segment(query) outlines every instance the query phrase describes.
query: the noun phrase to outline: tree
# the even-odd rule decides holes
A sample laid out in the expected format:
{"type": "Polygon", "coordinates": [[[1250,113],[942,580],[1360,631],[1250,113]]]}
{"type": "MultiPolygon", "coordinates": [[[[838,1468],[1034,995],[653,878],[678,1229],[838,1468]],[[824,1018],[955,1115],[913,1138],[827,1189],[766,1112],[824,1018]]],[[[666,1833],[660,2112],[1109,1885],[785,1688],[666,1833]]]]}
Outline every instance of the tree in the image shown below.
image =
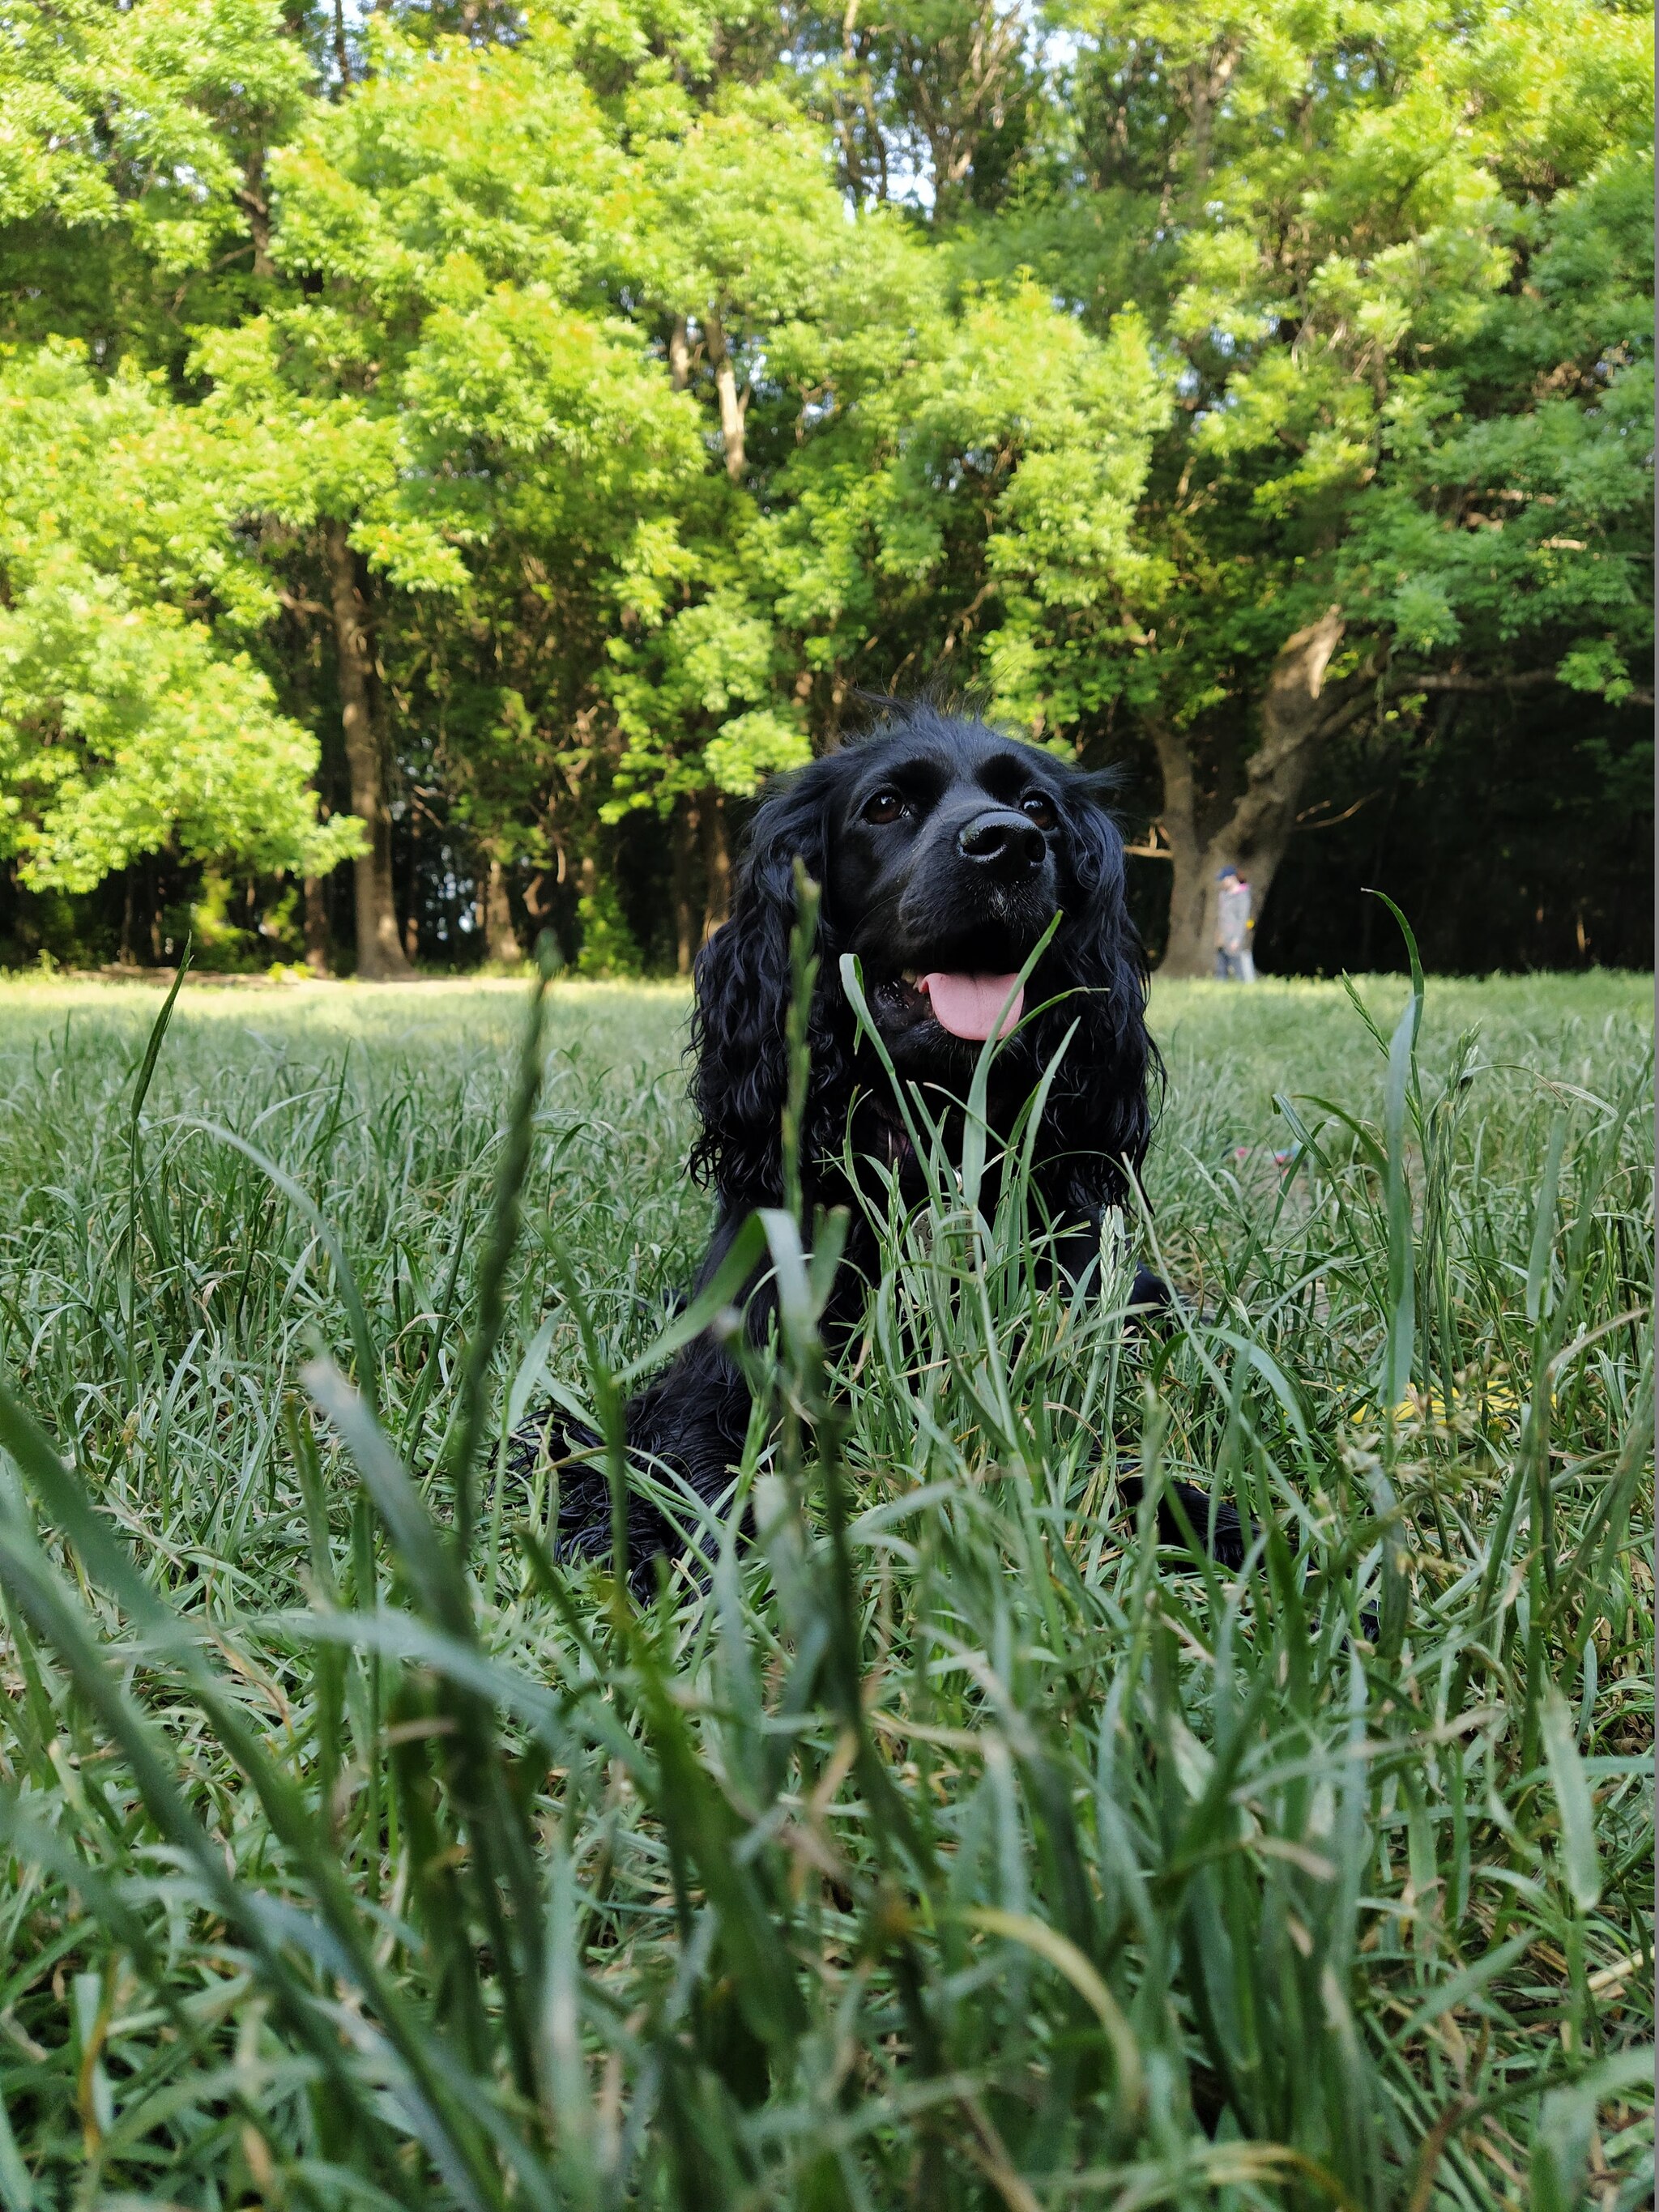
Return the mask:
{"type": "Polygon", "coordinates": [[[1240,860],[1265,897],[1323,747],[1361,714],[1405,714],[1437,687],[1553,680],[1613,701],[1636,696],[1627,670],[1647,652],[1647,599],[1632,568],[1645,543],[1651,376],[1639,330],[1651,292],[1650,230],[1636,219],[1651,100],[1648,32],[1641,16],[1616,6],[1480,7],[1443,19],[1409,5],[1180,10],[1127,0],[1086,14],[1074,95],[1089,191],[1052,210],[1047,268],[1072,257],[1068,288],[1088,312],[1093,270],[1128,276],[1179,367],[1181,397],[1140,521],[1158,585],[1133,609],[1143,642],[1119,675],[1124,704],[1156,749],[1174,878],[1168,963],[1175,973],[1207,969],[1218,861],[1240,860]],[[1140,246],[1129,265],[1108,234],[1127,229],[1140,246]]]}
{"type": "Polygon", "coordinates": [[[77,349],[51,345],[0,368],[0,842],[32,887],[86,890],[137,857],[171,847],[195,860],[234,861],[263,872],[329,866],[358,844],[358,825],[348,817],[319,825],[309,787],[317,757],[314,739],[276,708],[270,683],[236,642],[269,611],[270,590],[252,564],[234,557],[227,528],[224,455],[149,382],[126,376],[100,385],[77,349]]]}
{"type": "Polygon", "coordinates": [[[55,0],[53,6],[9,9],[0,57],[0,100],[8,125],[0,139],[0,296],[9,335],[27,340],[79,336],[107,368],[124,358],[179,371],[198,325],[233,322],[271,289],[267,154],[295,126],[315,87],[314,61],[295,29],[306,13],[276,0],[55,0]]]}
{"type": "MultiPolygon", "coordinates": [[[[204,411],[246,452],[244,502],[286,532],[272,555],[320,564],[335,644],[353,806],[373,831],[357,872],[358,972],[385,976],[404,969],[391,869],[385,686],[390,592],[447,601],[446,662],[473,627],[495,539],[505,558],[532,532],[538,558],[647,576],[663,553],[653,514],[661,483],[699,462],[689,414],[644,367],[641,337],[605,311],[598,272],[606,220],[625,207],[626,175],[559,43],[478,55],[459,40],[416,46],[386,33],[376,46],[374,75],[338,106],[315,109],[294,143],[273,158],[273,263],[312,288],[238,330],[204,338],[196,364],[214,380],[204,411]]],[[[471,819],[497,866],[512,833],[493,811],[491,778],[471,777],[471,819]]]]}
{"type": "Polygon", "coordinates": [[[749,365],[738,404],[720,400],[720,449],[730,470],[732,420],[744,426],[741,484],[709,495],[695,535],[696,576],[676,611],[618,643],[612,693],[629,744],[618,765],[611,812],[675,799],[750,795],[763,777],[838,740],[857,691],[946,678],[982,690],[1036,732],[1068,743],[1091,695],[1092,659],[1121,641],[1121,599],[1140,565],[1132,533],[1153,432],[1168,413],[1169,394],[1133,313],[1094,339],[1024,279],[963,283],[896,214],[878,208],[848,217],[789,137],[757,159],[742,133],[721,127],[719,162],[700,155],[667,230],[680,244],[678,297],[714,295],[729,347],[749,365]],[[742,239],[761,240],[765,289],[743,273],[742,239]],[[724,243],[726,274],[716,274],[701,222],[724,243]],[[715,165],[723,176],[718,194],[702,181],[715,165]]]}

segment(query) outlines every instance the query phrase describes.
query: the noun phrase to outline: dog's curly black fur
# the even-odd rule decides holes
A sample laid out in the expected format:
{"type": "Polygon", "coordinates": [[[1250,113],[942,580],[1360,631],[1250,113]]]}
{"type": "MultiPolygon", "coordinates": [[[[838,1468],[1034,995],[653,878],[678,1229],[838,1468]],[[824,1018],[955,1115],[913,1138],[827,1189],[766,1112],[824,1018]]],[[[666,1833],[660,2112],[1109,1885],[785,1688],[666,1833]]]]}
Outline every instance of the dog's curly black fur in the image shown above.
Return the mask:
{"type": "MultiPolygon", "coordinates": [[[[1048,1219],[1072,1231],[1076,1273],[1097,1250],[1103,1212],[1125,1202],[1150,1142],[1157,1059],[1146,1030],[1146,963],[1125,904],[1123,843],[1107,806],[1108,784],[981,722],[922,705],[891,708],[870,735],[782,780],[757,811],[738,871],[731,920],[711,937],[696,963],[692,1093],[701,1125],[690,1166],[719,1199],[716,1229],[696,1286],[709,1281],[750,1212],[782,1202],[781,1147],[797,861],[822,888],[818,981],[810,1016],[811,1079],[801,1143],[806,1209],[848,1200],[844,1159],[850,1121],[853,1155],[905,1163],[908,1152],[886,1083],[842,990],[840,955],[860,957],[869,1008],[901,1075],[961,1097],[979,1048],[935,1018],[921,970],[1012,975],[1059,913],[1059,926],[1032,973],[1026,999],[1039,1010],[1002,1044],[994,1064],[990,1113],[1006,1125],[1059,1054],[1036,1149],[1033,1183],[1048,1219]]],[[[723,1492],[743,1445],[751,1402],[740,1368],[720,1343],[707,1335],[690,1346],[627,1412],[629,1450],[664,1461],[706,1499],[723,1492]]],[[[562,1486],[561,1544],[568,1553],[598,1555],[611,1543],[609,1490],[602,1476],[573,1461],[562,1486]]],[[[827,1328],[847,1328],[857,1318],[862,1279],[879,1256],[858,1207],[827,1328]]],[[[638,1497],[629,1503],[629,1557],[638,1566],[676,1539],[658,1514],[638,1497]]],[[[750,1301],[750,1331],[766,1328],[765,1297],[750,1301]]],[[[1161,1299],[1164,1286],[1144,1276],[1138,1295],[1161,1299]]],[[[591,1443],[564,1431],[566,1449],[591,1443]]]]}

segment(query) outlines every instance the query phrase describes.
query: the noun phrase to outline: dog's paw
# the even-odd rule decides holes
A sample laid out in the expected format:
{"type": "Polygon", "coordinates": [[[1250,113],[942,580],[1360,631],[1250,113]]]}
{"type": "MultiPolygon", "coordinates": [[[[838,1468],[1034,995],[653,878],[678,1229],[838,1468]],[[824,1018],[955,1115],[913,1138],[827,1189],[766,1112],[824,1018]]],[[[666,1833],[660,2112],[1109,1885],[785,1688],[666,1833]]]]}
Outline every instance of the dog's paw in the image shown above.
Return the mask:
{"type": "MultiPolygon", "coordinates": [[[[549,1407],[516,1431],[509,1442],[509,1463],[526,1480],[538,1465],[551,1467],[557,1483],[557,1510],[551,1547],[555,1559],[570,1566],[608,1564],[614,1547],[611,1486],[606,1469],[592,1462],[601,1440],[592,1431],[549,1407]]],[[[648,1599],[656,1589],[658,1557],[682,1548],[674,1531],[652,1505],[630,1492],[627,1503],[628,1583],[637,1598],[648,1599]]]]}

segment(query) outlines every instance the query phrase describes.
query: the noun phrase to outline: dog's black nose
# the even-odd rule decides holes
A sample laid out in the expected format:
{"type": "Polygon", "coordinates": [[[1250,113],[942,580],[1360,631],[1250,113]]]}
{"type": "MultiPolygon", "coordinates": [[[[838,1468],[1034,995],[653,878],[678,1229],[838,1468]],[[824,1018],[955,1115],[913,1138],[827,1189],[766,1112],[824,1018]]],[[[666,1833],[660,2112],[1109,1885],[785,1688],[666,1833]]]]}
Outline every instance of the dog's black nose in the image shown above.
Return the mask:
{"type": "Polygon", "coordinates": [[[1031,872],[1041,865],[1046,855],[1046,842],[1041,830],[1025,816],[1010,810],[997,809],[981,814],[959,831],[957,842],[961,857],[1010,878],[1031,872]]]}

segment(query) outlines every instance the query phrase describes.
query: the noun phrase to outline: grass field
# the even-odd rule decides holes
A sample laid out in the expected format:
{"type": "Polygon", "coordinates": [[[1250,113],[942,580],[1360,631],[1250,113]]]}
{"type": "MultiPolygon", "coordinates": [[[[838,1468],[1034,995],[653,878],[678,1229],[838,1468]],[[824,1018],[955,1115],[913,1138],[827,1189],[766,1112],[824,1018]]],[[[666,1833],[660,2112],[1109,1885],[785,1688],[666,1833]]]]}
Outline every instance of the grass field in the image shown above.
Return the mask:
{"type": "Polygon", "coordinates": [[[1430,985],[1413,1060],[1401,978],[1362,986],[1379,1040],[1336,985],[1161,986],[1152,1010],[1170,1077],[1142,1225],[1191,1316],[1165,1340],[1123,1331],[1124,1253],[1108,1241],[1098,1279],[1061,1298],[953,1177],[892,1238],[890,1273],[840,1373],[823,1370],[811,1279],[775,1222],[785,1318],[712,1577],[678,1577],[649,1607],[549,1557],[556,1471],[510,1472],[505,1435],[550,1389],[599,1423],[662,1331],[707,1230],[707,1200],[685,1182],[680,991],[556,984],[531,1051],[524,984],[185,989],[146,1079],[159,992],[40,981],[0,989],[0,2208],[33,2207],[915,2208],[1632,2208],[1651,2196],[1651,1034],[1645,981],[1602,975],[1430,985]],[[1237,1577],[1150,1541],[1152,1497],[1171,1474],[1240,1501],[1265,1534],[1237,1577]],[[1126,1463],[1148,1478],[1139,1534],[1116,1505],[1126,1463]]]}

